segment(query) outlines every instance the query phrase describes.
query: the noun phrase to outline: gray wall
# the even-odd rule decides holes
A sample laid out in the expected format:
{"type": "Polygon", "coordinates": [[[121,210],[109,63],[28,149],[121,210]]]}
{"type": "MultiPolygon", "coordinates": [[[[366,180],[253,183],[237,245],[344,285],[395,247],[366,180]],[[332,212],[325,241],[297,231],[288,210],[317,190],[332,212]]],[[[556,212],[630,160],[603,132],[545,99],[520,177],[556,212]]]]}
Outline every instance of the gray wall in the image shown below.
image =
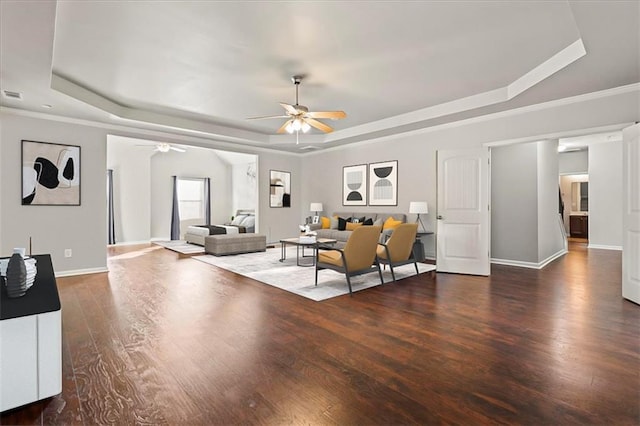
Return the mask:
{"type": "MultiPolygon", "coordinates": [[[[588,96],[548,108],[535,107],[449,125],[437,126],[424,131],[381,139],[329,151],[298,156],[244,147],[236,147],[228,143],[154,131],[152,139],[172,143],[190,144],[259,155],[258,173],[259,179],[259,228],[272,241],[295,234],[299,223],[307,216],[310,201],[324,202],[326,211],[341,210],[342,166],[389,160],[399,160],[399,203],[397,207],[374,208],[378,211],[407,212],[409,201],[425,200],[435,207],[435,152],[439,149],[474,147],[490,142],[525,139],[540,135],[632,122],[639,118],[638,91],[601,96],[588,96]],[[292,171],[292,207],[287,209],[269,208],[268,178],[270,169],[292,171]]],[[[106,266],[106,134],[110,133],[131,137],[141,137],[149,132],[120,126],[109,132],[101,124],[94,127],[28,117],[4,111],[0,113],[2,124],[0,131],[0,197],[2,201],[0,219],[0,248],[3,254],[9,254],[14,246],[26,246],[29,235],[33,235],[35,252],[52,253],[57,272],[98,269],[106,266]],[[20,139],[30,139],[82,145],[82,207],[21,207],[20,202],[20,139]],[[66,259],[62,256],[65,248],[74,248],[74,257],[66,259]]],[[[436,209],[432,207],[425,218],[427,227],[435,229],[436,209]]],[[[432,238],[425,241],[427,254],[435,254],[432,238]]]]}
{"type": "MultiPolygon", "coordinates": [[[[487,120],[475,120],[432,128],[426,131],[418,131],[412,134],[385,137],[378,140],[350,145],[340,148],[305,155],[303,162],[303,185],[304,191],[299,221],[309,215],[308,206],[311,201],[323,202],[326,214],[347,209],[342,206],[342,167],[380,161],[399,160],[399,178],[398,207],[350,207],[354,212],[383,211],[407,212],[410,201],[428,201],[431,211],[423,219],[428,229],[436,230],[436,151],[440,149],[454,149],[479,146],[501,141],[533,140],[534,136],[602,126],[634,121],[639,115],[638,92],[605,97],[591,98],[580,102],[568,103],[545,109],[523,109],[520,113],[498,114],[487,120]]],[[[435,257],[435,240],[431,237],[424,240],[426,255],[435,257]]],[[[528,241],[522,240],[520,251],[526,252],[528,241]]],[[[502,250],[493,244],[492,249],[502,250]]],[[[531,197],[537,198],[537,194],[530,194],[531,197]]]]}
{"type": "Polygon", "coordinates": [[[254,161],[241,164],[234,164],[231,166],[232,172],[232,214],[241,209],[256,209],[258,201],[258,188],[257,165],[257,159],[252,160],[254,161]],[[249,176],[250,172],[255,172],[255,176],[249,176]]]}
{"type": "Polygon", "coordinates": [[[538,262],[538,238],[537,225],[538,217],[537,142],[493,148],[491,152],[491,257],[495,259],[502,259],[525,262],[538,262]]]}
{"type": "Polygon", "coordinates": [[[621,248],[623,244],[623,195],[622,191],[623,179],[622,171],[623,149],[622,141],[593,144],[589,146],[589,246],[605,248],[621,248]]]}
{"type": "Polygon", "coordinates": [[[9,255],[14,247],[28,247],[29,237],[32,237],[33,254],[51,254],[56,272],[71,271],[89,272],[105,270],[106,266],[106,130],[80,125],[62,123],[10,114],[0,113],[2,125],[0,131],[0,149],[2,153],[0,167],[0,197],[3,201],[0,225],[2,232],[0,251],[4,256],[9,255]],[[81,206],[21,206],[21,139],[81,146],[81,206]],[[64,249],[72,248],[72,258],[64,258],[64,249]]]}
{"type": "Polygon", "coordinates": [[[541,263],[564,250],[564,237],[561,231],[559,216],[559,175],[558,154],[557,150],[558,140],[537,141],[537,188],[538,201],[537,205],[538,217],[537,223],[538,241],[538,252],[537,263],[541,263]]]}

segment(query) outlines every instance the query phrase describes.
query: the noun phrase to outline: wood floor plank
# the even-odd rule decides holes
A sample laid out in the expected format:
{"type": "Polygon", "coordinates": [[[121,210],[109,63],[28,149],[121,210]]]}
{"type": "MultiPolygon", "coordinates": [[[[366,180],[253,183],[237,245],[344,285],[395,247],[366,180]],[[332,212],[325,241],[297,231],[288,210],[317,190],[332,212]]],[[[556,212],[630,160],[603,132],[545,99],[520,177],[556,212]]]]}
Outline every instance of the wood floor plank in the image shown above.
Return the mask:
{"type": "Polygon", "coordinates": [[[57,279],[63,311],[63,393],[58,396],[1,414],[0,424],[311,424],[334,425],[357,424],[599,424],[636,425],[640,423],[640,307],[621,298],[621,257],[617,251],[588,249],[584,243],[571,242],[571,252],[540,270],[493,265],[490,278],[449,274],[424,274],[322,302],[315,302],[153,245],[109,247],[109,273],[57,279]]]}

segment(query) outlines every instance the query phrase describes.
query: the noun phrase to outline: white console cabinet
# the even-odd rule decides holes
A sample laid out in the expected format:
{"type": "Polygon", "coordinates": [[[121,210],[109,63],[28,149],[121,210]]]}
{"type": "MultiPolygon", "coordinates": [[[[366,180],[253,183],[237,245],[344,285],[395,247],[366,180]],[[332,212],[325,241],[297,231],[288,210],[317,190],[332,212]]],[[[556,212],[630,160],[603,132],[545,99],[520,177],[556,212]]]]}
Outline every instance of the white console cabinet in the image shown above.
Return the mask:
{"type": "Polygon", "coordinates": [[[48,255],[36,256],[38,272],[33,286],[23,297],[12,299],[7,297],[2,288],[0,318],[0,411],[4,411],[59,394],[62,389],[62,350],[61,309],[51,261],[48,255]]]}

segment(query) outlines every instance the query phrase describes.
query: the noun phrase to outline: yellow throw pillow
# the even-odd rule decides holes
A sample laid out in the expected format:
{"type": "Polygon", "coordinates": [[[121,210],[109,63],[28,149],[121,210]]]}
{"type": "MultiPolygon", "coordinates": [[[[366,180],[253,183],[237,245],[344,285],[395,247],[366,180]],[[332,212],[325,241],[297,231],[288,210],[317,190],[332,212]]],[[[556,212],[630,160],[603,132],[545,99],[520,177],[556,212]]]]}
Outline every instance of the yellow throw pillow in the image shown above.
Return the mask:
{"type": "Polygon", "coordinates": [[[359,227],[363,225],[362,223],[355,223],[347,222],[346,225],[346,230],[351,231],[352,231],[359,227]]]}
{"type": "Polygon", "coordinates": [[[321,228],[324,229],[329,229],[331,221],[329,217],[321,217],[321,228]]]}
{"type": "Polygon", "coordinates": [[[383,230],[390,229],[394,229],[398,227],[399,225],[403,223],[401,220],[395,220],[393,217],[389,216],[383,225],[383,230]]]}

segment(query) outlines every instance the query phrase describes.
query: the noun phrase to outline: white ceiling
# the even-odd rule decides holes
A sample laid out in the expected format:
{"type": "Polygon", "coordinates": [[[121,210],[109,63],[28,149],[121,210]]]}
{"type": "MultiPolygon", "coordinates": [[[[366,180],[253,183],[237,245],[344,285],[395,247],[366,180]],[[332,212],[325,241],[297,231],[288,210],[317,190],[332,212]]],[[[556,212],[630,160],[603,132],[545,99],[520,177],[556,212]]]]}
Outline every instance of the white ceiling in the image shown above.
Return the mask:
{"type": "Polygon", "coordinates": [[[313,143],[328,147],[537,103],[640,82],[640,1],[492,1],[280,2],[58,1],[27,2],[1,1],[0,84],[3,90],[22,92],[23,101],[0,97],[0,106],[104,122],[194,135],[222,141],[294,151],[313,143]],[[316,131],[300,136],[300,146],[295,145],[295,136],[274,134],[284,119],[249,121],[247,117],[282,114],[278,102],[295,103],[295,89],[289,78],[296,73],[307,75],[300,88],[300,102],[313,110],[345,110],[347,119],[325,122],[337,130],[326,135],[316,131]]]}

